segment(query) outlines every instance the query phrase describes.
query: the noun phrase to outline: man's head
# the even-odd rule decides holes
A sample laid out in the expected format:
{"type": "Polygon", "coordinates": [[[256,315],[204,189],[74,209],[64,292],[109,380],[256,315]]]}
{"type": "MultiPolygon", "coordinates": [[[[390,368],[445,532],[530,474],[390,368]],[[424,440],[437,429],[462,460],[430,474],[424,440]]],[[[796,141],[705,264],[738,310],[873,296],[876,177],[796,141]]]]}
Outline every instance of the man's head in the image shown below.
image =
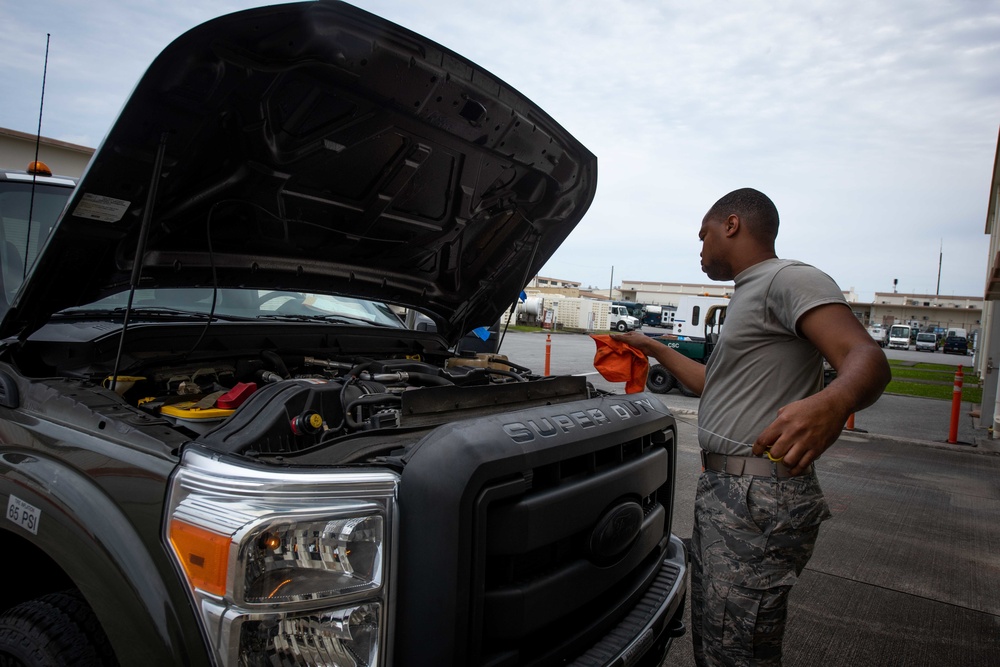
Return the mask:
{"type": "Polygon", "coordinates": [[[776,207],[768,197],[759,191],[751,188],[743,188],[731,192],[719,199],[710,209],[703,220],[699,235],[702,245],[702,269],[712,280],[730,280],[744,269],[761,261],[775,257],[774,243],[778,232],[779,218],[776,207]]]}

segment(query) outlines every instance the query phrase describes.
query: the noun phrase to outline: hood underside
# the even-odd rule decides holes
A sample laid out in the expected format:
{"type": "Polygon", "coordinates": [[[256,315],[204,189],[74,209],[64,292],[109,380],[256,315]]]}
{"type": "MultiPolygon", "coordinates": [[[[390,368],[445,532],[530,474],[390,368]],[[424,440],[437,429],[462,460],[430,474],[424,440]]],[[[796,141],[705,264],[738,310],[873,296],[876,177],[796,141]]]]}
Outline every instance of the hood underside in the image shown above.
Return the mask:
{"type": "Polygon", "coordinates": [[[584,215],[596,191],[596,157],[533,103],[473,63],[414,33],[343,3],[312,2],[260,8],[222,17],[192,29],[168,46],[149,67],[91,162],[3,323],[2,335],[27,334],[41,326],[54,311],[91,302],[130,287],[137,249],[143,241],[140,287],[237,287],[298,290],[356,296],[416,308],[435,319],[439,333],[452,343],[474,327],[493,324],[584,215]]]}

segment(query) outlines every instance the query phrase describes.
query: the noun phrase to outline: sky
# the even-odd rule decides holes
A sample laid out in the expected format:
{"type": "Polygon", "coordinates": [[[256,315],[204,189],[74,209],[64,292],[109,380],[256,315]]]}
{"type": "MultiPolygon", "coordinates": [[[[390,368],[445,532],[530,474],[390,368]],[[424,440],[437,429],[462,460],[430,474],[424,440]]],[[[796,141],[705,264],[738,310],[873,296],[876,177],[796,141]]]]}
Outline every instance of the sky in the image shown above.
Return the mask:
{"type": "MultiPolygon", "coordinates": [[[[589,212],[540,273],[604,290],[623,281],[709,283],[700,268],[697,233],[704,213],[725,193],[741,187],[755,187],[773,198],[781,218],[777,255],[812,263],[867,302],[878,292],[983,296],[989,241],[984,229],[1000,126],[1000,0],[713,0],[705,3],[682,0],[357,0],[352,3],[422,34],[474,61],[533,100],[598,156],[598,192],[589,212]]],[[[0,0],[0,126],[32,134],[37,130],[47,38],[50,34],[41,135],[91,147],[98,146],[139,77],[162,48],[189,28],[222,14],[269,3],[246,0],[0,0]]]]}

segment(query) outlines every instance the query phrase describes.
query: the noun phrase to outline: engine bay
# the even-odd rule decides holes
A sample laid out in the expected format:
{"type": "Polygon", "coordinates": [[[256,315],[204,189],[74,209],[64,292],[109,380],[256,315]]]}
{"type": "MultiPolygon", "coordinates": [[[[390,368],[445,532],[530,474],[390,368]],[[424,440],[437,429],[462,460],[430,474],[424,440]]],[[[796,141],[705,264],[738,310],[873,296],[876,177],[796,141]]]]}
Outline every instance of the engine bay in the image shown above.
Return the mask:
{"type": "Polygon", "coordinates": [[[287,455],[374,433],[382,435],[424,429],[456,419],[590,397],[595,392],[583,377],[543,377],[495,352],[453,352],[431,335],[411,331],[341,330],[337,336],[330,328],[305,325],[214,327],[210,338],[194,343],[195,328],[174,325],[141,325],[129,331],[125,355],[115,376],[112,351],[117,349],[117,335],[105,331],[91,338],[98,326],[47,326],[16,354],[18,366],[36,376],[75,378],[98,391],[112,392],[136,410],[163,420],[179,432],[222,451],[260,456],[287,455]],[[197,354],[181,352],[199,345],[197,354]]]}

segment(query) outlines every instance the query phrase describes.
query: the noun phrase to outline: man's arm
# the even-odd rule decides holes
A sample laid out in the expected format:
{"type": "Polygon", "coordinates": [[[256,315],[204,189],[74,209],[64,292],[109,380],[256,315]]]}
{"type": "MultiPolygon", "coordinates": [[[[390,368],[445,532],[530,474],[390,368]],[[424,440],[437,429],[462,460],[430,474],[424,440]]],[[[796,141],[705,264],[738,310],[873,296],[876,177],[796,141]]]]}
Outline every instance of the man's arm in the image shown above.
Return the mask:
{"type": "Polygon", "coordinates": [[[812,309],[799,319],[799,330],[837,371],[837,378],[819,393],[779,408],[777,418],[756,438],[752,452],[760,457],[768,450],[773,458],[782,458],[793,474],[798,474],[819,457],[839,437],[848,418],[851,414],[871,405],[879,398],[891,378],[891,372],[884,353],[867,333],[850,310],[842,304],[831,303],[812,309]]]}
{"type": "Polygon", "coordinates": [[[626,343],[641,351],[649,358],[653,358],[662,365],[689,390],[700,396],[703,392],[705,381],[705,366],[700,363],[689,358],[649,336],[637,331],[633,331],[623,334],[611,334],[612,338],[626,343]]]}

